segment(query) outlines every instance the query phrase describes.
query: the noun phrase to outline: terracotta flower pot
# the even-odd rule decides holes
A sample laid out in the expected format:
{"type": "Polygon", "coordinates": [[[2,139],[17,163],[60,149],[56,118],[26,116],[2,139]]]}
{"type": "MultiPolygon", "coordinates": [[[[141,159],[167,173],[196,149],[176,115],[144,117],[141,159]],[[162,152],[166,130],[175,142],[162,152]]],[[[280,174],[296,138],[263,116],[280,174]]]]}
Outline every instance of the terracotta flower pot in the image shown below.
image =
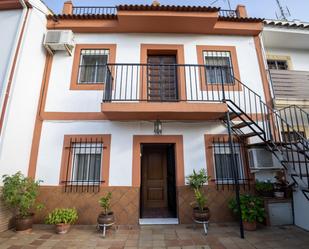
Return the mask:
{"type": "Polygon", "coordinates": [[[106,225],[114,223],[114,216],[113,212],[111,212],[106,215],[102,213],[100,213],[97,219],[98,224],[108,224],[106,225]]]}
{"type": "Polygon", "coordinates": [[[55,226],[55,230],[57,234],[63,234],[67,233],[70,227],[70,224],[69,224],[59,223],[61,224],[56,224],[55,226]]]}
{"type": "Polygon", "coordinates": [[[33,218],[34,214],[30,214],[29,216],[25,217],[18,217],[20,216],[15,217],[15,227],[16,231],[22,231],[31,230],[32,228],[33,222],[33,218]]]}
{"type": "Polygon", "coordinates": [[[257,227],[256,221],[252,222],[243,221],[244,230],[249,231],[255,231],[256,229],[256,225],[257,227]]]}
{"type": "Polygon", "coordinates": [[[194,220],[203,222],[204,221],[208,221],[210,217],[210,212],[209,208],[205,207],[203,211],[202,211],[197,207],[195,208],[193,208],[193,218],[194,220]]]}

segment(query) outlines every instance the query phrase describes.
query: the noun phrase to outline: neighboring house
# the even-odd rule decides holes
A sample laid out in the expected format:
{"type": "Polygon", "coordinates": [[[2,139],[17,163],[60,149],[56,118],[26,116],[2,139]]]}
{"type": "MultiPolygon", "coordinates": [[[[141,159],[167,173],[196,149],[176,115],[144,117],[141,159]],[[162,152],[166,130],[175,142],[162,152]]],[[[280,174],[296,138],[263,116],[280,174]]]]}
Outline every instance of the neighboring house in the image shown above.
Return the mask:
{"type": "MultiPolygon", "coordinates": [[[[309,135],[309,41],[309,23],[298,21],[290,21],[264,20],[263,40],[267,62],[267,67],[269,71],[269,76],[272,83],[272,91],[275,107],[278,111],[278,115],[286,121],[282,123],[281,132],[283,140],[287,142],[308,139],[309,135]],[[292,126],[295,132],[289,130],[292,126]]],[[[307,211],[309,208],[309,202],[301,193],[301,187],[308,184],[308,156],[301,155],[302,164],[297,166],[303,181],[298,180],[300,188],[294,194],[294,202],[295,224],[296,224],[309,230],[309,216],[307,211]]],[[[305,153],[308,151],[307,146],[299,145],[300,150],[304,149],[305,153]]]]}
{"type": "MultiPolygon", "coordinates": [[[[42,180],[39,200],[47,207],[35,217],[37,222],[42,222],[45,214],[55,207],[77,207],[79,214],[79,224],[94,224],[100,209],[98,199],[108,191],[112,191],[112,207],[118,224],[127,225],[145,224],[150,222],[173,223],[191,223],[193,193],[186,184],[186,177],[195,170],[205,169],[211,178],[205,189],[213,222],[233,220],[226,204],[238,188],[242,191],[252,191],[255,178],[266,179],[283,166],[288,169],[291,159],[287,156],[288,144],[292,149],[299,144],[307,149],[306,141],[289,124],[282,126],[285,120],[272,109],[272,97],[265,64],[261,35],[264,20],[248,17],[244,6],[239,5],[236,10],[223,10],[213,7],[187,6],[162,6],[155,2],[151,5],[122,5],[115,7],[76,7],[69,1],[64,4],[63,13],[59,15],[48,15],[47,22],[41,11],[42,22],[28,27],[36,31],[30,37],[32,46],[24,50],[25,56],[18,73],[13,74],[16,78],[3,139],[1,143],[0,174],[12,174],[19,170],[31,177],[42,180]],[[296,142],[284,143],[280,131],[287,128],[287,137],[294,135],[296,142]],[[280,159],[279,166],[272,166],[275,155],[280,159]],[[45,42],[46,52],[43,48],[43,33],[46,33],[45,42]],[[69,40],[72,31],[75,40],[69,40]],[[248,161],[248,146],[251,152],[248,161]]],[[[294,182],[301,172],[286,171],[294,182]]],[[[300,192],[305,197],[309,187],[305,186],[300,192]]]]}
{"type": "MultiPolygon", "coordinates": [[[[40,87],[43,73],[45,58],[45,51],[42,45],[42,40],[46,30],[46,15],[50,13],[46,6],[38,0],[21,1],[15,0],[8,0],[4,1],[0,1],[0,28],[3,32],[0,41],[0,49],[1,53],[0,60],[0,166],[0,175],[7,174],[11,174],[19,170],[27,174],[30,155],[30,150],[32,142],[32,131],[34,127],[40,87]]],[[[0,200],[0,231],[7,228],[10,216],[0,200]]]]}

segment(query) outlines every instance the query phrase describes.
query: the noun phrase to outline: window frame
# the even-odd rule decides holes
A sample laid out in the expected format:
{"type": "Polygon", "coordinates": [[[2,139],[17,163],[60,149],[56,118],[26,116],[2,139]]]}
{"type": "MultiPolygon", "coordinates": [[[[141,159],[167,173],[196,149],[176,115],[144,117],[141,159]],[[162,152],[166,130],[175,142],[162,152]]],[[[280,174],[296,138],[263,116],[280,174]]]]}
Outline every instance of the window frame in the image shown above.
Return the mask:
{"type": "Polygon", "coordinates": [[[267,66],[269,70],[282,70],[286,71],[290,69],[289,68],[288,61],[284,59],[267,59],[267,66]],[[284,62],[286,65],[286,69],[282,69],[278,68],[278,62],[284,62]],[[270,69],[269,64],[270,60],[272,62],[274,62],[276,68],[271,68],[270,69]]]}
{"type": "MultiPolygon", "coordinates": [[[[240,81],[241,81],[240,77],[240,73],[238,63],[236,48],[235,46],[217,46],[201,45],[197,45],[196,47],[197,53],[197,57],[198,65],[203,65],[198,68],[200,69],[199,70],[200,86],[202,91],[217,91],[222,90],[222,84],[220,83],[211,83],[207,81],[205,69],[205,64],[204,52],[211,51],[225,52],[229,52],[230,54],[230,58],[234,77],[240,81]]],[[[235,80],[234,83],[228,83],[223,86],[225,91],[242,91],[242,88],[239,82],[235,80]]]]}
{"type": "MultiPolygon", "coordinates": [[[[104,90],[105,82],[95,83],[78,83],[79,79],[80,69],[79,71],[81,59],[82,58],[81,53],[82,50],[109,50],[108,57],[108,63],[112,63],[111,64],[115,63],[116,53],[116,44],[77,44],[75,47],[71,77],[70,90],[104,90]]],[[[112,75],[114,72],[114,67],[112,70],[112,75]]]]}
{"type": "MultiPolygon", "coordinates": [[[[71,152],[71,142],[82,143],[88,143],[98,141],[103,142],[103,145],[101,158],[100,181],[102,181],[100,185],[98,184],[93,184],[100,186],[108,186],[109,182],[110,157],[111,134],[104,134],[102,135],[64,135],[64,140],[63,145],[61,165],[59,183],[61,185],[65,185],[65,181],[72,181],[71,177],[72,177],[71,171],[73,162],[73,156],[71,152]],[[68,176],[68,172],[70,172],[68,176]]],[[[69,183],[75,186],[80,184],[69,183]]]]}

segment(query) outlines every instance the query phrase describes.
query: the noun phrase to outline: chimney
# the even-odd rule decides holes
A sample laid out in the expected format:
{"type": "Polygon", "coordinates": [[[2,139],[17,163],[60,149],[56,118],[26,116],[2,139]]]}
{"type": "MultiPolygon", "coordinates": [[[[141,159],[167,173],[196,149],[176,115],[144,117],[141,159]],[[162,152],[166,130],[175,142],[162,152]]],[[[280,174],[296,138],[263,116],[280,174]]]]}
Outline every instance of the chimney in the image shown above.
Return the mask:
{"type": "Polygon", "coordinates": [[[249,17],[248,16],[246,9],[247,8],[243,5],[237,5],[236,10],[238,17],[245,18],[249,17]]]}
{"type": "Polygon", "coordinates": [[[160,2],[155,0],[152,2],[152,6],[156,6],[154,7],[160,6],[160,2]]]}
{"type": "Polygon", "coordinates": [[[72,15],[73,11],[73,6],[72,1],[69,0],[69,1],[64,2],[62,13],[62,14],[71,15],[72,15]]]}

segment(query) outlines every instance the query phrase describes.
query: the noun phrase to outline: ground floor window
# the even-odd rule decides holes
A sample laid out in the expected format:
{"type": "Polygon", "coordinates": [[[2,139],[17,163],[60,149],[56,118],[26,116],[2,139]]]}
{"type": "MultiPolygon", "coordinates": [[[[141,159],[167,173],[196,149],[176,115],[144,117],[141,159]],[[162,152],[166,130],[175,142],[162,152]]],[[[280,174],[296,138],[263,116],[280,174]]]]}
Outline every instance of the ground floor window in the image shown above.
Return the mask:
{"type": "Polygon", "coordinates": [[[65,187],[65,191],[93,191],[98,190],[101,185],[108,185],[109,160],[110,144],[110,135],[66,135],[64,139],[64,145],[60,181],[65,187]]]}

